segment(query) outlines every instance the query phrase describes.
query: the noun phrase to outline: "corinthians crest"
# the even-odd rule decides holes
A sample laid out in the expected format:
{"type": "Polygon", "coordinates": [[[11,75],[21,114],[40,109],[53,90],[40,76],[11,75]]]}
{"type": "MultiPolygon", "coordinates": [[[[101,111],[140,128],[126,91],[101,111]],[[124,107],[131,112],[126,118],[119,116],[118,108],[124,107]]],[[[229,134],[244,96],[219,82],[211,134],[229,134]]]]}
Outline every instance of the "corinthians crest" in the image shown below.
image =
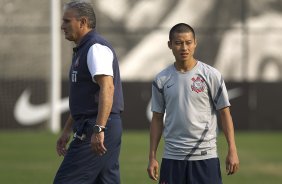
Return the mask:
{"type": "Polygon", "coordinates": [[[198,92],[196,93],[203,92],[205,89],[205,83],[204,79],[198,76],[196,78],[194,77],[191,79],[193,82],[192,86],[191,84],[192,91],[198,92]]]}

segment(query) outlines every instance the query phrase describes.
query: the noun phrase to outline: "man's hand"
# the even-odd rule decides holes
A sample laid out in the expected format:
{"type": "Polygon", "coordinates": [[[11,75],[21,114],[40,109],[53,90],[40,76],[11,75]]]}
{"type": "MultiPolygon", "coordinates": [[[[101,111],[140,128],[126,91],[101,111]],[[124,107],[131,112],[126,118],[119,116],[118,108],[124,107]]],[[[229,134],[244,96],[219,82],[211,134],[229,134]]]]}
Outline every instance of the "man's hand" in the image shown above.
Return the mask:
{"type": "Polygon", "coordinates": [[[92,150],[96,153],[101,156],[105,154],[107,150],[104,145],[104,132],[99,132],[101,133],[95,134],[96,133],[92,134],[91,140],[91,144],[92,150]]]}
{"type": "Polygon", "coordinates": [[[237,151],[229,151],[227,156],[226,159],[226,169],[227,175],[231,175],[235,173],[239,170],[239,159],[237,153],[237,151]]]}
{"type": "Polygon", "coordinates": [[[70,139],[70,134],[64,133],[63,133],[57,141],[56,150],[59,156],[65,156],[67,152],[66,146],[70,139]]]}
{"type": "Polygon", "coordinates": [[[159,175],[158,173],[159,165],[157,160],[155,159],[151,159],[150,158],[149,163],[147,170],[149,177],[153,180],[158,180],[159,175]]]}

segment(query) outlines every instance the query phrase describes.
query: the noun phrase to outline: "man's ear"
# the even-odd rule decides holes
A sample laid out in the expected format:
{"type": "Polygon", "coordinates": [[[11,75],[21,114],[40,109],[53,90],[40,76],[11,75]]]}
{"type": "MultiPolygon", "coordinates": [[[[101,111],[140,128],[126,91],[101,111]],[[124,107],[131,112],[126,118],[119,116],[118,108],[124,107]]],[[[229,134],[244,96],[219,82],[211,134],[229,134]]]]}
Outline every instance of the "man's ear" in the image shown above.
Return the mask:
{"type": "Polygon", "coordinates": [[[172,46],[171,43],[172,45],[171,41],[168,41],[167,43],[169,48],[171,49],[172,46]]]}
{"type": "Polygon", "coordinates": [[[81,28],[86,25],[87,25],[87,18],[85,17],[81,17],[80,20],[80,26],[81,28]]]}

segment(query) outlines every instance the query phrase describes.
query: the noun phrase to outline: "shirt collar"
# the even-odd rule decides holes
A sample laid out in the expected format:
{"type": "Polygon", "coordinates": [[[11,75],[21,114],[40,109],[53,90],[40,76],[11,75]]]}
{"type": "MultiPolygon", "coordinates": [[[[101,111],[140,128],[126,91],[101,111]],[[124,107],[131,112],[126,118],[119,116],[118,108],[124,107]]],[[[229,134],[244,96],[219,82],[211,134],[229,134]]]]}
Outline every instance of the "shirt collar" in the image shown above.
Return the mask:
{"type": "Polygon", "coordinates": [[[89,31],[86,35],[84,35],[80,42],[77,46],[73,48],[73,52],[77,52],[81,46],[82,47],[87,41],[88,39],[89,41],[89,37],[90,38],[92,34],[96,32],[94,28],[93,29],[89,31]]]}

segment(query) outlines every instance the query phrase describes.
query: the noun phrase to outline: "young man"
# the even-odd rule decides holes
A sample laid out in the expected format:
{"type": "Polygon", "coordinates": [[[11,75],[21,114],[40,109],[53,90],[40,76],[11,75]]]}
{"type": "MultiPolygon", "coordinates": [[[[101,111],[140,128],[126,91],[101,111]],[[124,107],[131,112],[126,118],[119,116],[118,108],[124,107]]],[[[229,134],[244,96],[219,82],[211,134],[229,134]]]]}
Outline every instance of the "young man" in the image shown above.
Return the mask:
{"type": "Polygon", "coordinates": [[[148,172],[149,177],[154,180],[158,180],[158,171],[159,165],[156,156],[158,145],[162,134],[164,134],[165,147],[161,166],[159,184],[192,184],[196,183],[205,184],[221,184],[222,182],[216,144],[217,130],[217,111],[219,112],[223,129],[228,145],[228,153],[226,159],[226,166],[227,174],[233,174],[239,169],[239,161],[235,144],[233,124],[229,109],[230,104],[225,84],[220,73],[214,68],[195,59],[193,55],[197,44],[193,28],[186,24],[181,23],[174,26],[170,31],[168,45],[175,57],[175,62],[157,75],[153,82],[152,89],[152,109],[153,115],[150,130],[150,146],[148,172]],[[163,117],[166,112],[166,118],[163,117]]]}
{"type": "Polygon", "coordinates": [[[119,155],[121,142],[122,124],[120,114],[123,110],[123,96],[120,78],[118,62],[115,52],[108,42],[95,31],[96,22],[95,15],[93,8],[89,3],[78,1],[73,1],[66,4],[64,8],[63,21],[61,27],[67,40],[72,41],[76,44],[74,51],[69,75],[70,85],[70,96],[69,100],[70,108],[70,115],[64,127],[62,134],[57,142],[57,153],[65,157],[58,171],[54,180],[54,184],[79,184],[77,183],[90,184],[96,183],[103,184],[120,184],[119,163],[119,155]],[[73,129],[74,134],[74,138],[67,150],[65,149],[73,129]]]}

